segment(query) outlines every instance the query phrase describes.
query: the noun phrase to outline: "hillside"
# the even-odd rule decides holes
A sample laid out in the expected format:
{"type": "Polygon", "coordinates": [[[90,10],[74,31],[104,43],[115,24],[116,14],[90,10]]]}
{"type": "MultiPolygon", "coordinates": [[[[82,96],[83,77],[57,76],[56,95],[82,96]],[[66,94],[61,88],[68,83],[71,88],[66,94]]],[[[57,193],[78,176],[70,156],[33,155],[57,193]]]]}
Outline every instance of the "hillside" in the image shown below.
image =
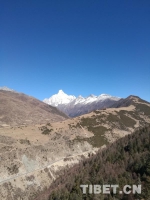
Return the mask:
{"type": "MultiPolygon", "coordinates": [[[[61,121],[52,122],[46,119],[46,123],[32,124],[9,125],[0,127],[0,159],[1,163],[0,170],[0,199],[6,200],[14,198],[16,200],[20,200],[20,198],[24,200],[32,200],[37,194],[37,192],[41,192],[53,182],[60,174],[62,169],[70,167],[92,154],[95,154],[98,149],[101,149],[114,142],[120,138],[132,133],[140,127],[144,127],[145,125],[150,123],[150,115],[149,111],[150,105],[148,102],[142,101],[137,97],[132,97],[132,101],[128,107],[109,108],[101,110],[97,110],[87,114],[75,118],[71,118],[61,121]]],[[[31,96],[31,102],[35,100],[31,96]]]]}
{"type": "Polygon", "coordinates": [[[36,198],[36,200],[57,200],[84,200],[108,200],[112,199],[119,200],[132,200],[139,199],[150,200],[150,126],[145,126],[145,127],[135,132],[131,135],[129,135],[108,146],[105,150],[99,151],[96,155],[92,156],[88,159],[83,160],[80,164],[76,165],[72,168],[66,171],[57,179],[54,182],[50,187],[50,188],[36,198]],[[121,189],[126,185],[136,185],[141,184],[142,186],[141,194],[119,194],[119,191],[117,189],[117,194],[113,194],[112,189],[109,195],[97,194],[89,194],[87,189],[86,194],[83,194],[80,185],[84,185],[92,185],[97,184],[101,185],[106,184],[115,184],[119,185],[119,189],[121,189]]]}
{"type": "Polygon", "coordinates": [[[44,123],[48,122],[61,121],[68,118],[67,116],[56,108],[46,104],[30,96],[28,96],[22,93],[13,92],[13,91],[0,90],[0,126],[19,125],[37,124],[44,123]]]}
{"type": "Polygon", "coordinates": [[[127,104],[129,105],[122,103],[123,104],[116,108],[109,108],[101,110],[96,110],[90,113],[71,119],[65,121],[64,124],[59,123],[55,123],[53,129],[59,133],[59,131],[64,130],[67,132],[72,132],[75,138],[73,138],[77,141],[81,142],[86,141],[95,147],[99,147],[103,145],[110,143],[108,142],[113,142],[117,139],[131,133],[139,127],[141,127],[148,123],[150,123],[150,103],[140,99],[139,97],[131,96],[123,100],[123,102],[131,102],[127,104]],[[93,136],[91,136],[90,132],[91,134],[92,132],[93,136]],[[56,125],[56,130],[55,128],[56,125]],[[81,130],[83,131],[78,131],[81,130]]]}
{"type": "Polygon", "coordinates": [[[137,103],[139,103],[145,105],[149,104],[150,103],[146,101],[137,96],[131,95],[126,98],[124,100],[123,98],[119,100],[116,102],[111,106],[109,106],[113,108],[126,107],[132,105],[137,105],[137,103]]]}

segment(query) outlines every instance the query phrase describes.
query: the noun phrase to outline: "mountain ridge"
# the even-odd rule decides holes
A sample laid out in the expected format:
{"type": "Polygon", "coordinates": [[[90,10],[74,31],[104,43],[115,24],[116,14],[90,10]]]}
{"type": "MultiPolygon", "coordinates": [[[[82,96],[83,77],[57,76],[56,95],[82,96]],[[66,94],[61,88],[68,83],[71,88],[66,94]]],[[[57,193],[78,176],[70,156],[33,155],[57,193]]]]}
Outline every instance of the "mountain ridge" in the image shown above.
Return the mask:
{"type": "Polygon", "coordinates": [[[112,105],[117,101],[121,99],[119,97],[115,97],[107,94],[102,94],[97,96],[92,94],[86,97],[82,97],[80,94],[77,98],[73,95],[69,95],[65,94],[62,90],[59,90],[57,94],[53,95],[48,99],[48,98],[43,100],[43,102],[56,107],[60,110],[66,114],[71,117],[75,117],[80,115],[85,114],[97,109],[101,109],[112,105]]]}
{"type": "Polygon", "coordinates": [[[6,90],[0,90],[0,116],[0,126],[7,125],[13,125],[30,124],[34,124],[43,123],[47,121],[61,121],[68,118],[68,116],[67,116],[56,108],[52,106],[48,105],[37,99],[33,97],[26,95],[22,93],[19,93],[6,90]]]}
{"type": "Polygon", "coordinates": [[[42,101],[49,104],[50,105],[54,106],[58,106],[60,103],[60,105],[64,103],[65,104],[70,103],[75,100],[76,101],[78,101],[78,99],[84,99],[84,104],[89,103],[90,103],[89,98],[92,101],[101,100],[105,99],[110,98],[117,100],[121,98],[119,97],[112,96],[108,94],[101,94],[97,96],[93,94],[88,95],[90,96],[84,97],[81,95],[80,95],[77,97],[73,95],[67,95],[67,94],[62,91],[64,90],[59,90],[58,93],[53,95],[49,98],[46,98],[42,101]],[[68,98],[68,102],[67,100],[68,98]],[[56,98],[58,99],[55,99],[56,98]],[[56,101],[53,101],[54,100],[56,101]]]}

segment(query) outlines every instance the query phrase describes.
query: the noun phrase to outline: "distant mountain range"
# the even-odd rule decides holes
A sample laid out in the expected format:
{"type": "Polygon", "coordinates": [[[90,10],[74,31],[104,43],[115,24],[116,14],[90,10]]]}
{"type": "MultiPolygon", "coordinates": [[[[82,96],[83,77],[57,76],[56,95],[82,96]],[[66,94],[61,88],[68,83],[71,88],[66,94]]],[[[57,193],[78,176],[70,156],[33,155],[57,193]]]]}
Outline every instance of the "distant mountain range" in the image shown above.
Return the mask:
{"type": "Polygon", "coordinates": [[[54,95],[49,98],[44,99],[43,102],[44,102],[52,106],[56,107],[63,112],[69,116],[72,117],[80,116],[80,115],[88,113],[94,110],[101,109],[112,106],[115,103],[121,99],[119,97],[115,97],[107,94],[102,94],[98,96],[92,95],[87,96],[89,97],[85,97],[85,98],[80,95],[81,96],[76,97],[73,95],[68,95],[61,90],[60,90],[57,92],[59,93],[54,95]]]}

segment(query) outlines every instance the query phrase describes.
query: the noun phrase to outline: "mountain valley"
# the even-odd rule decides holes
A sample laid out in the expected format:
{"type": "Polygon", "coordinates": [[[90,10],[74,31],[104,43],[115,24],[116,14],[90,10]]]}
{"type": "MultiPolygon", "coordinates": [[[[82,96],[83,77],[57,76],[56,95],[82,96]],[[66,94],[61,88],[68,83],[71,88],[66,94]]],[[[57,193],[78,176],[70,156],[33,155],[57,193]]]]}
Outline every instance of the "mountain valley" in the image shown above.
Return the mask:
{"type": "Polygon", "coordinates": [[[125,99],[120,99],[116,101],[112,108],[106,108],[99,110],[94,110],[91,112],[74,118],[70,118],[55,108],[33,98],[23,94],[15,93],[12,91],[4,91],[0,90],[0,97],[1,101],[0,108],[1,113],[0,128],[0,158],[1,164],[0,169],[0,199],[7,200],[17,200],[21,199],[26,200],[32,200],[53,182],[56,178],[60,176],[62,169],[66,169],[71,167],[78,163],[83,159],[95,154],[99,150],[105,148],[109,144],[114,142],[120,138],[132,133],[140,127],[150,124],[150,103],[143,100],[136,96],[130,96],[125,99]],[[25,121],[29,118],[31,121],[25,121]],[[7,119],[4,115],[9,117],[7,119]]]}

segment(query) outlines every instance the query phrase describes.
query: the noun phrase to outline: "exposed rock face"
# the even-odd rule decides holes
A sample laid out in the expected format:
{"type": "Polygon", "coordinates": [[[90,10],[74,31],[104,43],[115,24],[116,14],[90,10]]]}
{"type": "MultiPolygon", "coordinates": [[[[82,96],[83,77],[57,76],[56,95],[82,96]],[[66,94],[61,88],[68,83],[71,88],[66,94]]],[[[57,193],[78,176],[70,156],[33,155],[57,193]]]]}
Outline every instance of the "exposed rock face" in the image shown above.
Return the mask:
{"type": "MultiPolygon", "coordinates": [[[[66,133],[66,129],[60,128],[57,134],[54,130],[56,130],[55,123],[54,126],[45,125],[44,127],[55,129],[49,134],[47,135],[42,135],[43,126],[32,126],[8,127],[4,127],[0,129],[0,163],[1,161],[0,170],[0,199],[6,200],[11,199],[19,200],[20,199],[27,200],[34,199],[35,196],[46,187],[48,187],[52,182],[59,174],[59,170],[67,166],[71,166],[80,161],[85,153],[89,152],[93,152],[93,147],[86,141],[82,142],[78,142],[71,139],[73,132],[72,134],[71,130],[66,133]]],[[[76,135],[83,134],[81,129],[76,135]]]]}

